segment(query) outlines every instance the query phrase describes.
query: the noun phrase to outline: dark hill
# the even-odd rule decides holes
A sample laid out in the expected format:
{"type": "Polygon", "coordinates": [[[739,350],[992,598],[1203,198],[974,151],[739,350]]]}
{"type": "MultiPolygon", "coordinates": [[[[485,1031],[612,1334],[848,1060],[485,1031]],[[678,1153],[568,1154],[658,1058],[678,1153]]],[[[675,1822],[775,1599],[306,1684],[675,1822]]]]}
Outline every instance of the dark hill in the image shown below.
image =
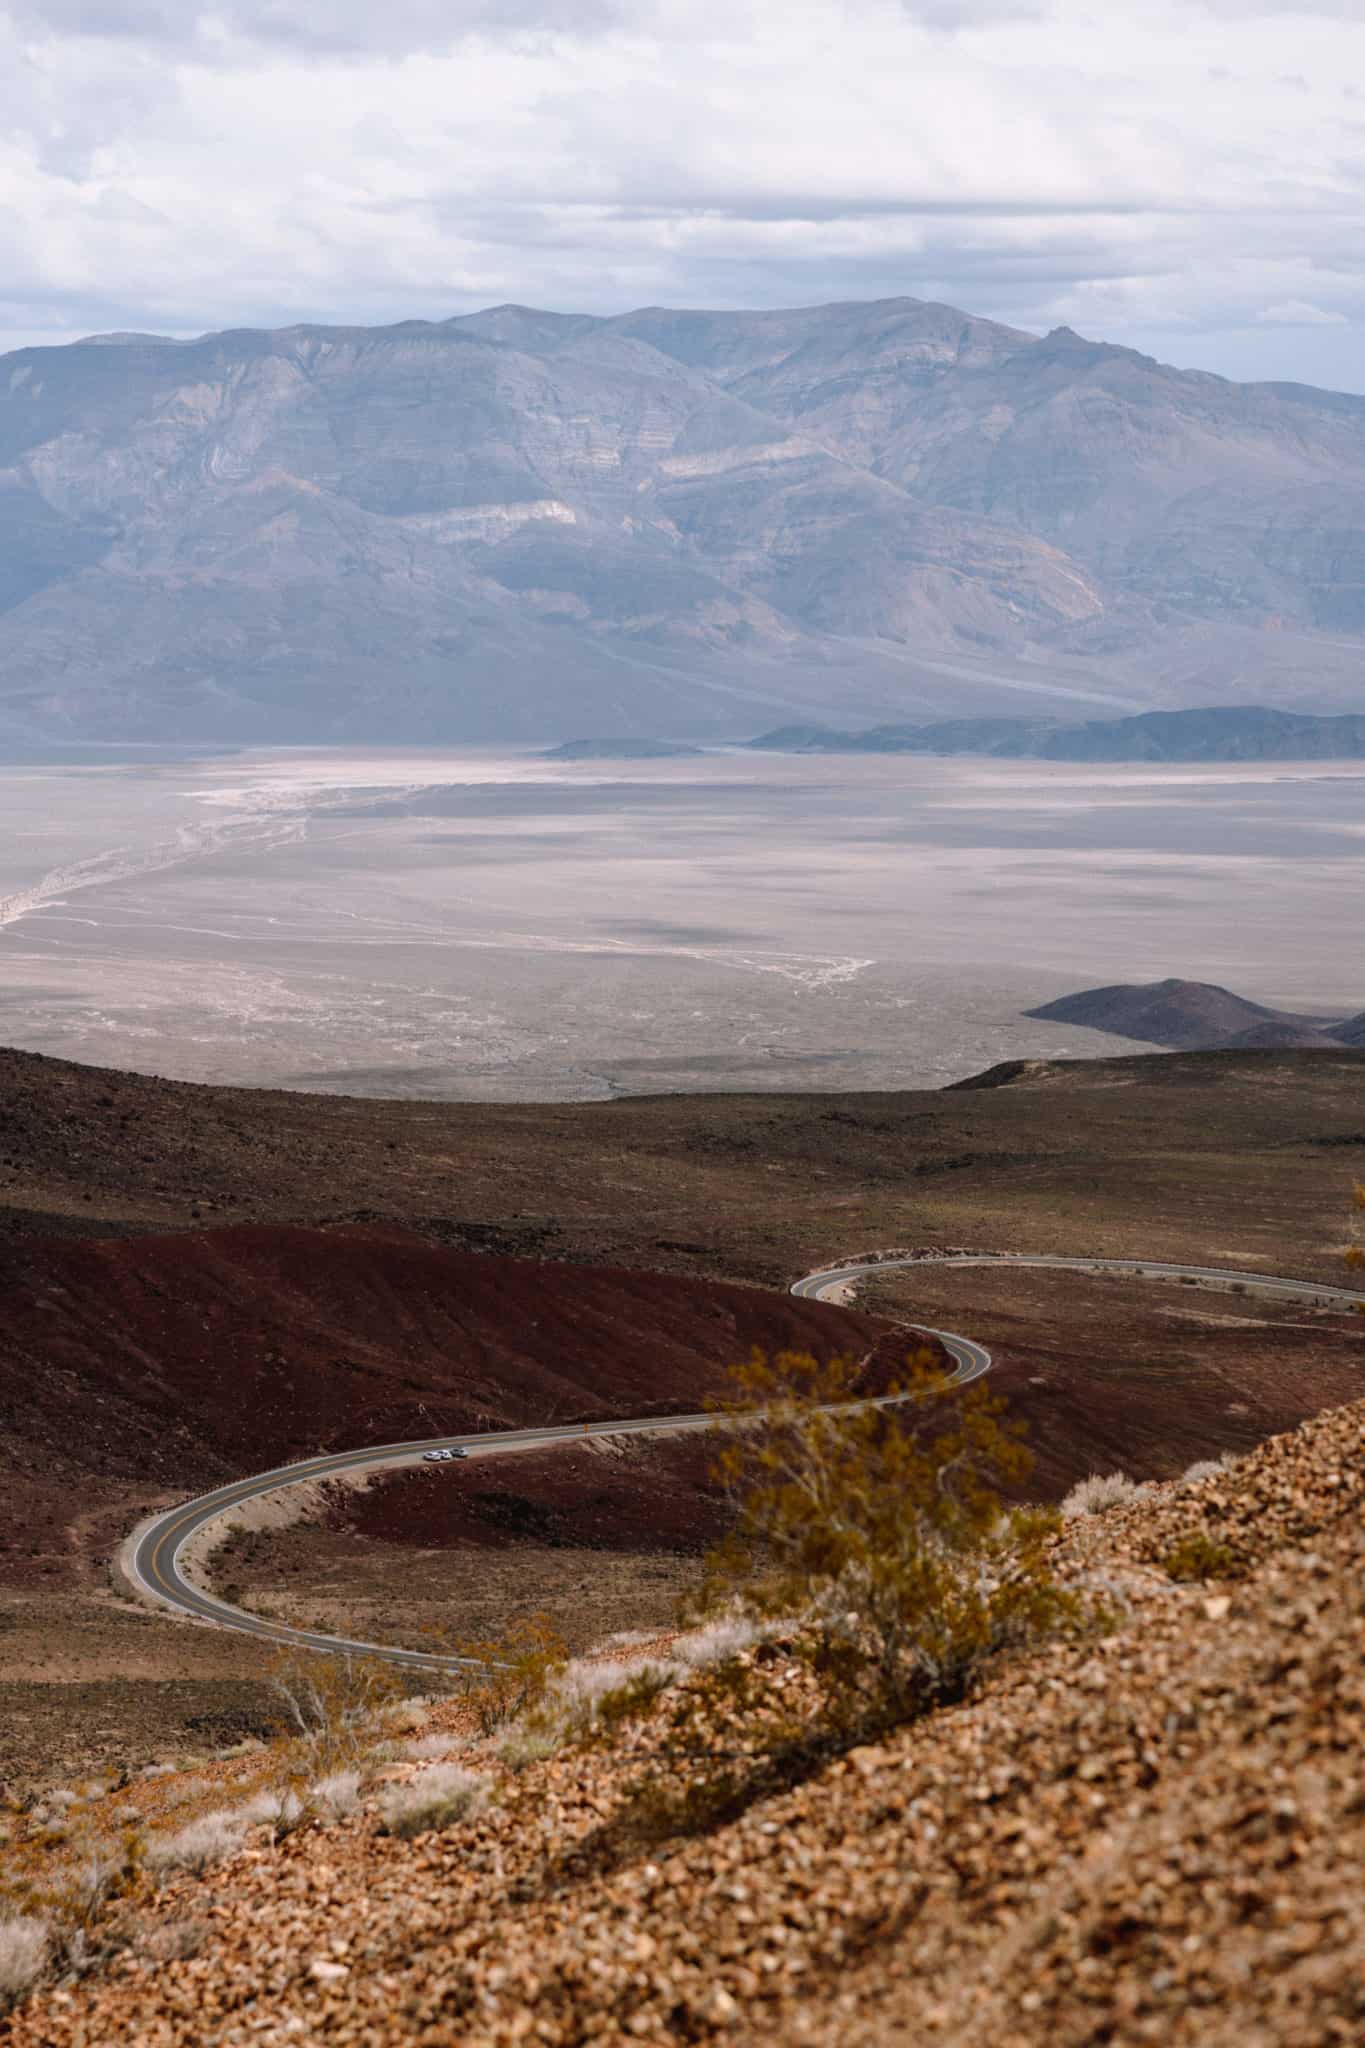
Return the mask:
{"type": "Polygon", "coordinates": [[[1220,986],[1172,978],[1149,985],[1106,985],[1062,998],[1025,1013],[1035,1018],[1072,1024],[1180,1050],[1306,1050],[1365,1044],[1365,1015],[1339,1025],[1329,1019],[1274,1010],[1241,997],[1220,986]]]}
{"type": "Polygon", "coordinates": [[[1331,1049],[1341,1043],[1334,1033],[1295,1021],[1291,1018],[1267,1020],[1220,1042],[1223,1050],[1298,1050],[1331,1049]]]}
{"type": "Polygon", "coordinates": [[[1108,985],[1061,998],[1026,1013],[1034,1018],[1068,1023],[1178,1049],[1201,1049],[1224,1045],[1234,1036],[1267,1024],[1283,1024],[1282,1014],[1247,1000],[1219,986],[1171,978],[1148,985],[1108,985]]]}

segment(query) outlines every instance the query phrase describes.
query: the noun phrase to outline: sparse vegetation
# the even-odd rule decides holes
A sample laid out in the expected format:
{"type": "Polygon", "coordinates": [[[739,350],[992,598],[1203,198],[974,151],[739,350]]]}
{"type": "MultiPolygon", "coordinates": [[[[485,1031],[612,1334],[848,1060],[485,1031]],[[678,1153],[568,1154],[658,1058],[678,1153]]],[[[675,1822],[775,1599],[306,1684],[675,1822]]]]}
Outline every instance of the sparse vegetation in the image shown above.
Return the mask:
{"type": "Polygon", "coordinates": [[[1236,1569],[1236,1559],[1230,1547],[1201,1527],[1186,1534],[1174,1546],[1164,1559],[1164,1568],[1170,1577],[1178,1581],[1205,1581],[1232,1576],[1236,1569]]]}
{"type": "Polygon", "coordinates": [[[143,1851],[144,1867],[154,1879],[164,1881],[182,1873],[201,1874],[213,1865],[237,1853],[241,1848],[248,1823],[243,1812],[219,1809],[200,1816],[172,1833],[149,1836],[143,1851]]]}
{"type": "Polygon", "coordinates": [[[717,1462],[737,1515],[733,1535],[711,1557],[701,1604],[719,1619],[692,1639],[693,1670],[637,1668],[595,1699],[594,1727],[600,1735],[652,1715],[666,1692],[651,1762],[627,1806],[624,1825],[657,1835],[710,1823],[739,1810],[764,1788],[800,1777],[834,1751],[871,1738],[945,1700],[960,1697],[987,1656],[1081,1620],[1081,1602],[1050,1575],[1045,1551],[1059,1524],[1051,1513],[1005,1505],[1002,1492],[1021,1483],[1032,1462],[999,1399],[980,1387],[954,1393],[924,1355],[913,1359],[905,1382],[870,1402],[853,1362],[785,1353],[772,1360],[756,1355],[735,1376],[736,1398],[723,1413],[736,1426],[717,1462]]]}
{"type": "Polygon", "coordinates": [[[1102,1513],[1113,1507],[1124,1505],[1140,1497],[1145,1490],[1143,1485],[1119,1471],[1105,1475],[1092,1474],[1072,1487],[1061,1503],[1060,1512],[1064,1520],[1102,1513]]]}
{"type": "Polygon", "coordinates": [[[0,1919],[0,2014],[11,2003],[22,1996],[36,1983],[46,1964],[51,1950],[51,1936],[48,1922],[31,1914],[0,1919]]]}
{"type": "Polygon", "coordinates": [[[441,1831],[480,1812],[488,1803],[491,1789],[489,1779],[460,1765],[434,1765],[409,1782],[391,1787],[380,1804],[383,1831],[406,1840],[424,1833],[441,1831]]]}
{"type": "Polygon", "coordinates": [[[718,1469],[737,1507],[736,1531],[711,1558],[704,1600],[760,1622],[796,1615],[800,1640],[834,1722],[853,1730],[904,1718],[928,1703],[959,1694],[972,1668],[989,1652],[1048,1630],[1075,1610],[1045,1566],[1045,1548],[1058,1523],[1048,1511],[1005,1506],[1004,1492],[1019,1487],[1033,1465],[1019,1426],[1006,1418],[1004,1401],[979,1384],[956,1394],[924,1353],[910,1361],[909,1376],[874,1405],[863,1399],[856,1366],[840,1358],[823,1365],[807,1354],[784,1354],[771,1361],[758,1355],[736,1373],[735,1418],[748,1406],[768,1412],[763,1429],[738,1429],[721,1455],[718,1469]]]}
{"type": "Polygon", "coordinates": [[[487,1739],[537,1708],[551,1683],[565,1670],[568,1661],[565,1641],[550,1616],[538,1613],[515,1622],[503,1635],[488,1639],[457,1641],[452,1653],[467,1660],[463,1671],[457,1675],[456,1686],[472,1707],[479,1731],[487,1739]]]}
{"type": "Polygon", "coordinates": [[[324,1776],[353,1767],[374,1741],[375,1716],[402,1700],[402,1681],[394,1667],[377,1658],[290,1653],[280,1658],[271,1673],[271,1687],[282,1709],[285,1726],[292,1741],[301,1777],[324,1776]]]}
{"type": "Polygon", "coordinates": [[[1184,1470],[1179,1483],[1184,1486],[1192,1486],[1213,1478],[1226,1475],[1227,1471],[1236,1463],[1235,1457],[1228,1452],[1217,1458],[1197,1460],[1184,1470]]]}

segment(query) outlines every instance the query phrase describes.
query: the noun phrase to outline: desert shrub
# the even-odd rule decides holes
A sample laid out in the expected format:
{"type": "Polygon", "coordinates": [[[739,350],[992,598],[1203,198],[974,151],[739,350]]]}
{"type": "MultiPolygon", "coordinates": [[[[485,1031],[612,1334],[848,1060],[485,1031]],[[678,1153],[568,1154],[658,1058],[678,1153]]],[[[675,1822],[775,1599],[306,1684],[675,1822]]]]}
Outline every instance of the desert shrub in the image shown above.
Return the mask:
{"type": "Polygon", "coordinates": [[[46,1920],[28,1915],[0,1919],[0,2012],[20,1998],[36,1983],[48,1961],[52,1945],[50,1929],[46,1920]]]}
{"type": "Polygon", "coordinates": [[[489,1800],[489,1780],[458,1765],[435,1765],[413,1780],[388,1789],[381,1804],[382,1828],[387,1834],[407,1839],[429,1832],[440,1831],[480,1812],[489,1800]]]}
{"type": "Polygon", "coordinates": [[[640,1657],[623,1660],[572,1660],[551,1676],[538,1699],[522,1718],[522,1732],[546,1739],[554,1748],[585,1738],[606,1726],[616,1727],[633,1716],[632,1707],[642,1709],[653,1702],[678,1673],[679,1667],[663,1659],[640,1657]]]}
{"type": "Polygon", "coordinates": [[[273,1841],[282,1841],[314,1817],[314,1808],[307,1796],[287,1781],[260,1790],[236,1809],[232,1817],[243,1828],[269,1826],[273,1841]]]}
{"type": "Polygon", "coordinates": [[[759,1621],[800,1615],[802,1645],[832,1715],[853,1725],[893,1720],[959,1691],[983,1655],[1057,1625],[1075,1605],[1048,1573],[1044,1559],[1057,1519],[1043,1510],[1005,1507],[1002,1492],[1021,1483],[1033,1466],[1018,1424],[1005,1419],[1005,1402],[979,1385],[956,1393],[923,1355],[912,1362],[908,1380],[875,1401],[859,1400],[856,1369],[845,1359],[822,1365],[806,1354],[784,1354],[770,1361],[757,1354],[735,1377],[745,1406],[764,1410],[765,1426],[736,1429],[718,1464],[738,1511],[735,1533],[709,1561],[706,1597],[733,1614],[759,1621]]]}
{"type": "Polygon", "coordinates": [[[499,1638],[456,1641],[452,1653],[466,1661],[456,1677],[457,1688],[471,1704],[481,1734],[489,1738],[538,1707],[551,1683],[567,1666],[567,1646],[551,1616],[539,1614],[518,1620],[499,1638]]]}
{"type": "Polygon", "coordinates": [[[999,1398],[979,1386],[954,1391],[923,1356],[912,1361],[905,1382],[868,1400],[854,1364],[786,1354],[755,1358],[735,1375],[737,1398],[723,1413],[734,1426],[716,1467],[735,1508],[734,1532],[709,1561],[700,1605],[720,1619],[695,1639],[696,1664],[672,1685],[655,1719],[658,1743],[624,1804],[618,1826],[657,1835],[729,1818],[766,1790],[792,1782],[831,1754],[964,1693],[985,1657],[1084,1619],[1081,1600],[1053,1579],[1046,1554],[1060,1522],[1051,1513],[1005,1505],[1004,1493],[1024,1480],[1032,1461],[999,1398]]]}
{"type": "Polygon", "coordinates": [[[501,1761],[514,1771],[520,1771],[537,1762],[544,1761],[555,1755],[561,1746],[557,1737],[540,1731],[521,1727],[513,1727],[504,1737],[497,1752],[501,1761]]]}
{"type": "Polygon", "coordinates": [[[376,1657],[361,1658],[313,1653],[295,1653],[279,1657],[270,1674],[270,1682],[303,1777],[325,1775],[356,1766],[373,1744],[375,1719],[402,1699],[402,1681],[395,1669],[376,1657]]]}
{"type": "Polygon", "coordinates": [[[1236,1569],[1236,1560],[1232,1550],[1201,1527],[1188,1533],[1179,1540],[1164,1560],[1164,1569],[1171,1578],[1180,1581],[1204,1581],[1232,1576],[1236,1569]]]}
{"type": "Polygon", "coordinates": [[[236,1853],[242,1846],[246,1822],[242,1814],[226,1810],[216,1810],[191,1821],[174,1833],[149,1836],[143,1851],[144,1866],[154,1879],[164,1881],[180,1873],[201,1874],[214,1864],[236,1853]]]}
{"type": "Polygon", "coordinates": [[[1117,1472],[1106,1475],[1092,1474],[1072,1487],[1061,1503],[1061,1515],[1065,1521],[1102,1513],[1113,1507],[1125,1504],[1141,1496],[1146,1489],[1123,1473],[1117,1472]]]}

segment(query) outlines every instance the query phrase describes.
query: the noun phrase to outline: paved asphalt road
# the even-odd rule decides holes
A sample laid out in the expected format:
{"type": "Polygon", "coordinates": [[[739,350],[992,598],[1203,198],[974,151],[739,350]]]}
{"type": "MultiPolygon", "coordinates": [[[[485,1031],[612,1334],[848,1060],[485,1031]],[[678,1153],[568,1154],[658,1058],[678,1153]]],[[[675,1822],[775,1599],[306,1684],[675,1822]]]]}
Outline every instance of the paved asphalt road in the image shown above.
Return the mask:
{"type": "MultiPolygon", "coordinates": [[[[234,1482],[163,1513],[136,1530],[119,1555],[124,1576],[144,1595],[181,1616],[226,1626],[286,1647],[383,1657],[388,1662],[413,1669],[448,1670],[467,1660],[373,1644],[286,1626],[240,1610],[195,1585],[182,1568],[183,1551],[197,1533],[248,1503],[287,1485],[415,1464],[429,1449],[459,1446],[476,1456],[600,1435],[697,1430],[715,1426],[711,1414],[694,1414],[522,1429],[424,1440],[322,1455],[234,1482]]],[[[1155,1262],[1004,1254],[952,1254],[939,1259],[893,1256],[829,1268],[803,1277],[791,1292],[810,1299],[828,1298],[852,1282],[886,1270],[926,1263],[1031,1267],[1128,1275],[1264,1293],[1313,1305],[1345,1308],[1359,1303],[1358,1293],[1272,1276],[1155,1262]]],[[[990,1354],[974,1341],[951,1333],[935,1331],[956,1362],[954,1384],[965,1384],[990,1370],[990,1354]]],[[[447,1481],[455,1481],[463,1466],[445,1467],[447,1481]]]]}

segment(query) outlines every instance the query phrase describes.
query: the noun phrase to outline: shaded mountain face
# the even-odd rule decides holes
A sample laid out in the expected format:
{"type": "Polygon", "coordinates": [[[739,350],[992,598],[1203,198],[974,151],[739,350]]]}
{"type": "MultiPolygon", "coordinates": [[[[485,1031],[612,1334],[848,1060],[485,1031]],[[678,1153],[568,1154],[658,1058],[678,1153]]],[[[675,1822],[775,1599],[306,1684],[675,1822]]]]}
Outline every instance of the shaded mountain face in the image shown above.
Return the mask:
{"type": "Polygon", "coordinates": [[[770,313],[642,312],[605,320],[506,307],[438,324],[229,332],[182,344],[134,334],[0,358],[0,740],[70,737],[394,740],[749,731],[778,715],[1052,714],[1265,696],[1322,710],[1359,707],[1365,663],[1365,401],[1293,387],[1239,386],[1059,332],[1045,339],[911,299],[770,313]]]}
{"type": "Polygon", "coordinates": [[[1055,720],[1012,718],[967,718],[916,725],[884,725],[856,733],[800,724],[777,728],[747,743],[756,750],[805,753],[983,754],[1000,758],[1036,758],[1066,761],[1155,761],[1182,762],[1365,759],[1365,715],[1322,716],[1288,713],[1261,706],[1229,706],[1146,713],[1126,718],[1063,724],[1055,720]]]}

